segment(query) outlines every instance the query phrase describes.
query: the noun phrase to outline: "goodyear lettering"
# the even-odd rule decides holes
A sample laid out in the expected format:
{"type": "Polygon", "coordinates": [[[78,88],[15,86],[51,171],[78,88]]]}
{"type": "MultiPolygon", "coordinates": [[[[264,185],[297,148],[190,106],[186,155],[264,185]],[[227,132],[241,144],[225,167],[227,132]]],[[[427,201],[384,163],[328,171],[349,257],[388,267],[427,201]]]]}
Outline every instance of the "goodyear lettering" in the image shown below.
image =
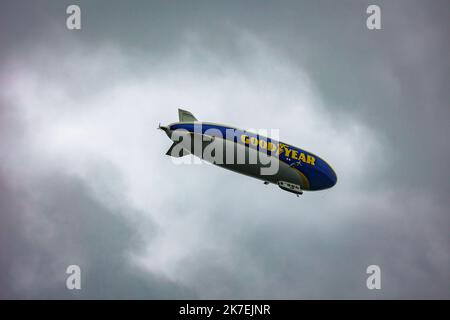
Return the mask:
{"type": "Polygon", "coordinates": [[[267,145],[267,149],[273,152],[275,152],[277,148],[276,144],[271,143],[273,142],[268,142],[267,145]]]}
{"type": "Polygon", "coordinates": [[[303,153],[301,153],[299,157],[299,160],[303,162],[306,162],[305,154],[303,153]]]}
{"type": "Polygon", "coordinates": [[[286,157],[289,157],[292,150],[285,148],[285,153],[286,157]]]}
{"type": "Polygon", "coordinates": [[[268,150],[272,152],[276,152],[277,155],[284,154],[286,158],[290,158],[296,160],[309,164],[313,166],[315,165],[315,157],[296,150],[292,149],[287,145],[282,143],[276,144],[278,143],[268,142],[262,139],[258,139],[255,137],[250,137],[244,134],[241,137],[241,142],[249,147],[251,145],[260,149],[261,150],[268,150]]]}
{"type": "Polygon", "coordinates": [[[264,140],[260,140],[259,143],[260,148],[265,149],[267,149],[267,142],[264,140]]]}
{"type": "Polygon", "coordinates": [[[307,157],[307,163],[313,165],[315,165],[315,158],[309,155],[307,157]]]}

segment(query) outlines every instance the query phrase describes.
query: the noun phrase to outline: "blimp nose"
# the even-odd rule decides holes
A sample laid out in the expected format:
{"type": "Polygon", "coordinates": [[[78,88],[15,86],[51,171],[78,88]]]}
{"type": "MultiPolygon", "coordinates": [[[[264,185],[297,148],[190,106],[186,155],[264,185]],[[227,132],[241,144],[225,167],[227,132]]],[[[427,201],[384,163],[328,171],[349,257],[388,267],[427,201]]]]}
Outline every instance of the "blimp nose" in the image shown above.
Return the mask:
{"type": "Polygon", "coordinates": [[[335,172],[332,167],[327,164],[327,165],[324,171],[324,174],[326,178],[327,183],[326,184],[326,188],[330,188],[334,186],[337,182],[337,176],[335,172]]]}
{"type": "Polygon", "coordinates": [[[311,182],[311,190],[321,190],[330,188],[334,186],[337,182],[337,176],[335,172],[331,166],[327,163],[321,159],[316,161],[316,165],[314,173],[311,177],[310,184],[311,182]]]}
{"type": "Polygon", "coordinates": [[[336,185],[337,181],[337,176],[334,170],[330,167],[331,172],[330,175],[330,187],[334,187],[332,186],[336,185]]]}

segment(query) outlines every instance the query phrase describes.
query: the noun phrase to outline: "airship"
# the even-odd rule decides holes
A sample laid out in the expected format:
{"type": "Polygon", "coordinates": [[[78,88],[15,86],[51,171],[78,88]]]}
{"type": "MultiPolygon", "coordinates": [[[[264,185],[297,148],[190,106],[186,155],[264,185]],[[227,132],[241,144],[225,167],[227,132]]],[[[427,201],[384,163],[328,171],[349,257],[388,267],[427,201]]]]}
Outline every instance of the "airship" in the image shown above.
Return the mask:
{"type": "Polygon", "coordinates": [[[199,121],[191,112],[178,108],[179,121],[165,126],[159,125],[158,129],[162,130],[174,142],[165,154],[175,158],[193,155],[200,159],[231,171],[261,180],[267,185],[276,184],[283,190],[293,193],[299,196],[305,191],[316,191],[332,188],[337,182],[337,175],[331,166],[323,159],[315,154],[298,147],[277,140],[272,137],[222,124],[199,121]]]}

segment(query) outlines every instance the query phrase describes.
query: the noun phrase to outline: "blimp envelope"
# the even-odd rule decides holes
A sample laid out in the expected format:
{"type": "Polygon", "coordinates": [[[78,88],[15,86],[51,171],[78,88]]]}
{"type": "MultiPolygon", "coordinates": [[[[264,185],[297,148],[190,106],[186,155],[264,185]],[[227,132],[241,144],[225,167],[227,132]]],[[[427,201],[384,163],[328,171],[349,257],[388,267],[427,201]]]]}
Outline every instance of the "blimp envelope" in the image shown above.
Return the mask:
{"type": "Polygon", "coordinates": [[[324,160],[315,154],[287,143],[282,142],[256,133],[221,124],[199,121],[188,111],[179,109],[179,122],[173,123],[167,126],[159,126],[174,142],[167,154],[175,156],[172,152],[180,142],[175,138],[179,132],[202,140],[200,150],[195,151],[195,145],[183,146],[181,155],[192,154],[227,169],[262,180],[267,184],[272,183],[287,191],[298,194],[302,194],[303,190],[313,191],[327,189],[333,187],[337,181],[337,175],[331,166],[324,160]],[[248,157],[253,153],[264,154],[276,160],[278,170],[272,174],[263,174],[261,168],[262,164],[237,163],[232,161],[228,163],[224,162],[219,163],[206,157],[204,152],[210,143],[223,144],[223,155],[225,158],[231,149],[238,153],[242,151],[248,157]]]}

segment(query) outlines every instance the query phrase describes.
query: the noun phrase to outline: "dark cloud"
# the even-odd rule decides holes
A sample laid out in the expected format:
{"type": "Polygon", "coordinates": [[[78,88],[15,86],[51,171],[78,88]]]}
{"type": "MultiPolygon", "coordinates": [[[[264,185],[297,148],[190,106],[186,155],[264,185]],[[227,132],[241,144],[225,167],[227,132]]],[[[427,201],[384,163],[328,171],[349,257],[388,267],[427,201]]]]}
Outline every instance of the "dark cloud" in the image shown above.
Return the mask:
{"type": "MultiPolygon", "coordinates": [[[[158,275],[152,275],[128,264],[127,259],[130,250],[142,246],[137,230],[122,216],[128,208],[108,209],[91,197],[91,193],[82,182],[75,178],[54,173],[50,173],[33,181],[27,186],[13,189],[3,185],[1,190],[2,218],[1,230],[2,242],[1,269],[5,271],[0,279],[2,298],[36,298],[40,299],[71,298],[117,298],[121,299],[136,298],[180,298],[195,297],[192,291],[158,275]],[[82,291],[68,291],[65,286],[66,277],[65,270],[71,264],[79,265],[82,272],[82,291]]],[[[9,179],[2,179],[3,184],[9,179]]],[[[150,233],[152,228],[147,229],[150,233]]]]}
{"type": "Polygon", "coordinates": [[[448,85],[450,74],[448,31],[450,8],[445,1],[416,1],[378,2],[382,9],[382,31],[368,31],[365,27],[365,10],[370,1],[320,1],[312,2],[227,1],[222,3],[173,1],[167,2],[78,1],[82,9],[82,31],[65,30],[65,7],[73,1],[18,1],[5,3],[0,13],[1,39],[0,64],[2,91],[0,102],[0,270],[0,298],[449,298],[449,178],[446,168],[450,153],[447,141],[450,115],[448,85]],[[338,172],[339,182],[335,189],[321,193],[308,193],[300,200],[241,176],[206,166],[178,167],[162,156],[167,141],[151,130],[160,121],[174,120],[177,105],[190,105],[198,118],[244,126],[290,127],[285,140],[302,143],[331,161],[338,172]],[[64,289],[66,265],[80,263],[84,276],[82,292],[72,293],[64,289]],[[382,267],[382,291],[369,291],[365,286],[365,268],[372,263],[382,267]]]}

